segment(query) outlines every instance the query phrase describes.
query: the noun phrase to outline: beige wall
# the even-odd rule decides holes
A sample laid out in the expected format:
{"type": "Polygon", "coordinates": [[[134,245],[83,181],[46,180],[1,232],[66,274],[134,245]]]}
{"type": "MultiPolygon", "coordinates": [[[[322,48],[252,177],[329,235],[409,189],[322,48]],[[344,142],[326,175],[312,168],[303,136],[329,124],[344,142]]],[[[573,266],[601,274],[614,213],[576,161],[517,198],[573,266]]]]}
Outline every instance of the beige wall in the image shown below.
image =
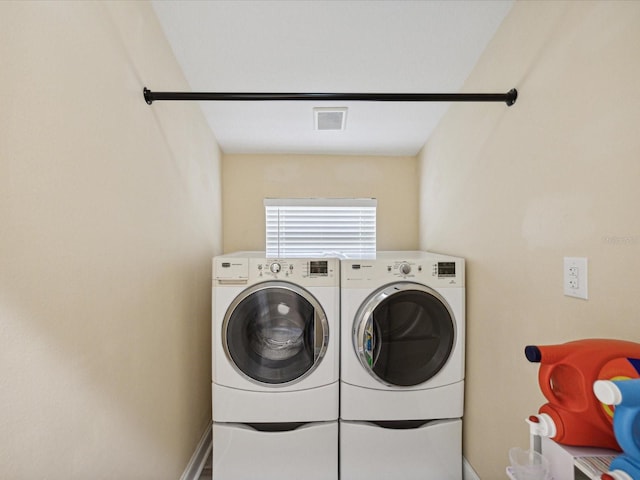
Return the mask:
{"type": "Polygon", "coordinates": [[[46,2],[0,2],[0,298],[0,479],[179,479],[210,419],[210,257],[221,250],[218,147],[195,104],[144,104],[141,87],[187,89],[185,82],[148,2],[46,2]]]}
{"type": "Polygon", "coordinates": [[[464,435],[464,454],[483,479],[504,478],[509,446],[528,447],[528,428],[523,420],[544,402],[537,384],[537,366],[527,362],[522,351],[527,344],[553,344],[586,337],[622,338],[640,342],[640,299],[637,276],[640,271],[640,134],[640,90],[637,83],[640,76],[640,2],[545,2],[517,1],[464,87],[468,91],[505,91],[517,86],[521,96],[511,109],[499,104],[453,106],[421,154],[420,247],[460,255],[468,259],[468,291],[467,384],[464,435]],[[563,297],[562,277],[563,256],[585,256],[589,260],[589,301],[563,297]]]}
{"type": "Polygon", "coordinates": [[[224,252],[244,250],[265,250],[265,224],[263,200],[267,197],[294,198],[316,197],[339,198],[377,198],[377,246],[379,250],[395,250],[416,249],[418,244],[418,185],[417,162],[416,157],[330,156],[298,155],[224,155],[222,163],[224,252]]]}

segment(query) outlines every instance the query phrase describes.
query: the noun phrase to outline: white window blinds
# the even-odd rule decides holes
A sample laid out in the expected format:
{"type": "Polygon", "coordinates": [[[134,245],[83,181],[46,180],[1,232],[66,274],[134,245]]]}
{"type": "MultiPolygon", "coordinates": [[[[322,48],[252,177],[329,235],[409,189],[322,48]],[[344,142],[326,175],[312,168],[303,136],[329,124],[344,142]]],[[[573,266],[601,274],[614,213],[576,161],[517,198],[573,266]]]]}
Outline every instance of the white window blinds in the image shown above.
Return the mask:
{"type": "Polygon", "coordinates": [[[377,199],[317,199],[264,199],[266,219],[266,258],[279,258],[337,256],[351,258],[375,258],[376,248],[376,217],[377,199]]]}

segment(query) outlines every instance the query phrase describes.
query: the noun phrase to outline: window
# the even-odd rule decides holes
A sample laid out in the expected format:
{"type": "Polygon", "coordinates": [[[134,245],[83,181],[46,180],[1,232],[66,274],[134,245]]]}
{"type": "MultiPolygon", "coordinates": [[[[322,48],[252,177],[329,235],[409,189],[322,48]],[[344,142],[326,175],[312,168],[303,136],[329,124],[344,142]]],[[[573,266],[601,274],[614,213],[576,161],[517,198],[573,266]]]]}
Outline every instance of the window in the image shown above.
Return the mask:
{"type": "Polygon", "coordinates": [[[375,258],[376,248],[376,199],[333,199],[312,198],[308,199],[264,199],[266,219],[266,257],[271,258],[336,256],[350,258],[375,258]]]}

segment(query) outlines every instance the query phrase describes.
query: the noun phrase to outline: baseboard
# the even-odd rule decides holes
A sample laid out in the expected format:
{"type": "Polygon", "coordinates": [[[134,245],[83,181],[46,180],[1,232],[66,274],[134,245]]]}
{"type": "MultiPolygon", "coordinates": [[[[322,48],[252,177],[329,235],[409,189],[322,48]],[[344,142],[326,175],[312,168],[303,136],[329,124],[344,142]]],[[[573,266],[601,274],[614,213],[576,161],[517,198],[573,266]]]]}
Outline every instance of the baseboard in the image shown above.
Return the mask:
{"type": "Polygon", "coordinates": [[[212,424],[210,423],[200,440],[185,470],[179,480],[198,480],[210,453],[212,449],[212,424]]]}
{"type": "Polygon", "coordinates": [[[463,457],[463,479],[466,480],[480,480],[480,478],[476,472],[474,470],[471,465],[467,460],[467,459],[463,457]]]}

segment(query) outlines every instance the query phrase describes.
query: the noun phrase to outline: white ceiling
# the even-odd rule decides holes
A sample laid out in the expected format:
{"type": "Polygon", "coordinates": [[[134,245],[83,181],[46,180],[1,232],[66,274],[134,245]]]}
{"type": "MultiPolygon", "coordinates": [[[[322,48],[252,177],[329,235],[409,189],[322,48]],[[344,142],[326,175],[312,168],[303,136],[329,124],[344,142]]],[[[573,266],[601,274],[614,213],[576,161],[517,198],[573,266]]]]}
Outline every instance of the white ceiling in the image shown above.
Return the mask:
{"type": "MultiPolygon", "coordinates": [[[[198,92],[299,92],[400,93],[457,93],[512,5],[512,0],[482,1],[478,0],[372,1],[359,0],[263,1],[188,1],[154,0],[152,4],[192,90],[198,92]]],[[[447,103],[267,101],[263,102],[200,102],[204,114],[224,153],[287,153],[387,155],[415,155],[422,147],[448,107],[447,103]],[[314,131],[314,106],[331,107],[348,107],[346,131],[314,131]]],[[[488,93],[507,93],[504,84],[488,87],[488,93]]],[[[153,91],[177,90],[173,88],[159,88],[148,78],[146,87],[153,91]]]]}

